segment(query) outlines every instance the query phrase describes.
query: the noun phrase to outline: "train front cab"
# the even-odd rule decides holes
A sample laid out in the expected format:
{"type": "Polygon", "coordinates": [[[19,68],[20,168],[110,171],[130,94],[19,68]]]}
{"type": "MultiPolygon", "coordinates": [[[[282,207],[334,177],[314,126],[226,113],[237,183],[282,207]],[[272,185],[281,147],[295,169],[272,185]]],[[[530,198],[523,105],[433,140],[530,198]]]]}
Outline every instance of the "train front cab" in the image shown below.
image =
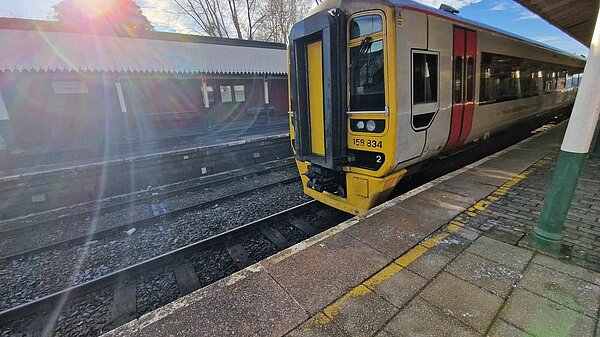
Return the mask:
{"type": "Polygon", "coordinates": [[[358,12],[347,17],[339,10],[317,13],[296,24],[290,33],[290,134],[298,168],[302,176],[303,187],[306,194],[324,203],[353,214],[364,212],[385,199],[406,172],[403,168],[395,172],[397,101],[396,81],[387,74],[396,74],[395,22],[394,8],[383,7],[379,9],[358,12]]]}

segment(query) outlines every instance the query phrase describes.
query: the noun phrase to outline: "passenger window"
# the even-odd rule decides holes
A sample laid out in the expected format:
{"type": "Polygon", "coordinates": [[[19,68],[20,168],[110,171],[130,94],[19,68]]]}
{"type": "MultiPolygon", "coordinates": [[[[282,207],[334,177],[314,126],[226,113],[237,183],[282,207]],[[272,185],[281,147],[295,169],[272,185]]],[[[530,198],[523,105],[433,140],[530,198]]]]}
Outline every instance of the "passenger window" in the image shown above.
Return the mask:
{"type": "Polygon", "coordinates": [[[471,102],[473,101],[474,91],[474,61],[473,57],[468,57],[467,62],[466,94],[466,101],[471,102]]]}
{"type": "Polygon", "coordinates": [[[377,15],[366,15],[364,16],[360,16],[353,19],[350,24],[350,39],[368,35],[378,32],[382,31],[382,20],[381,16],[377,15]]]}
{"type": "Polygon", "coordinates": [[[349,83],[350,85],[350,111],[385,111],[384,68],[383,39],[371,43],[367,38],[363,43],[350,49],[349,83]]]}
{"type": "Polygon", "coordinates": [[[463,57],[459,56],[455,58],[454,75],[454,102],[458,104],[462,102],[462,89],[463,83],[462,85],[463,75],[463,57]]]}
{"type": "Polygon", "coordinates": [[[482,53],[481,64],[481,69],[482,75],[480,83],[480,104],[485,104],[501,102],[541,95],[545,92],[550,93],[554,92],[557,88],[562,89],[566,86],[576,86],[579,81],[574,75],[571,80],[569,74],[576,74],[581,69],[575,68],[566,68],[555,64],[510,56],[487,53],[482,53]]]}
{"type": "Polygon", "coordinates": [[[438,55],[419,53],[413,53],[413,104],[420,104],[424,103],[437,102],[438,98],[438,55]]]}

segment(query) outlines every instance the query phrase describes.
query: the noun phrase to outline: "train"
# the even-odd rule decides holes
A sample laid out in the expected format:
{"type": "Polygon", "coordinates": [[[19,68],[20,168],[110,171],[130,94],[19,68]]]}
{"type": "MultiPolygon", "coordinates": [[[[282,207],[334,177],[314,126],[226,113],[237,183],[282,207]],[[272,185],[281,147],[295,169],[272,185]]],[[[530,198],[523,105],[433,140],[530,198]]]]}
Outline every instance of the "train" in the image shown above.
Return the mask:
{"type": "Polygon", "coordinates": [[[437,9],[411,1],[399,0],[326,0],[311,10],[307,17],[292,26],[288,42],[290,139],[305,194],[323,203],[352,214],[360,214],[385,201],[399,181],[416,171],[421,164],[434,158],[470,150],[473,144],[484,141],[494,141],[494,135],[512,128],[518,128],[533,120],[573,104],[585,65],[585,58],[461,17],[457,10],[446,4],[437,9]]]}

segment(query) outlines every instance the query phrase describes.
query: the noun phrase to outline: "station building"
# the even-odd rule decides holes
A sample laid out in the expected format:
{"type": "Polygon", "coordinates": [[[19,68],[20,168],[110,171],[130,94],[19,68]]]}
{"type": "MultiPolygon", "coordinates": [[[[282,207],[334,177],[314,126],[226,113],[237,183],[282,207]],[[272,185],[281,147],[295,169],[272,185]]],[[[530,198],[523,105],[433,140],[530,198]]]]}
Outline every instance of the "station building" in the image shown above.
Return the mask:
{"type": "Polygon", "coordinates": [[[174,133],[221,123],[250,120],[270,116],[287,115],[287,74],[286,48],[283,44],[157,32],[137,32],[127,36],[104,35],[63,29],[56,22],[0,18],[0,40],[5,48],[0,48],[0,133],[9,147],[19,147],[100,144],[151,135],[161,130],[169,129],[174,133]]]}

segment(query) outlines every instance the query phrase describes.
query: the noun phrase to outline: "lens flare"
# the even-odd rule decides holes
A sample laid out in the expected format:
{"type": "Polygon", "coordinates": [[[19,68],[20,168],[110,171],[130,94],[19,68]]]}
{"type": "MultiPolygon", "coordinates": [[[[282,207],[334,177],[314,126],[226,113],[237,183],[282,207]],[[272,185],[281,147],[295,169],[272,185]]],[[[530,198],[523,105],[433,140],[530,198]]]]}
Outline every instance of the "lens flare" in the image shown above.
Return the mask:
{"type": "Polygon", "coordinates": [[[80,9],[82,15],[91,19],[97,19],[105,17],[116,10],[119,5],[119,0],[74,0],[74,5],[80,9]]]}

